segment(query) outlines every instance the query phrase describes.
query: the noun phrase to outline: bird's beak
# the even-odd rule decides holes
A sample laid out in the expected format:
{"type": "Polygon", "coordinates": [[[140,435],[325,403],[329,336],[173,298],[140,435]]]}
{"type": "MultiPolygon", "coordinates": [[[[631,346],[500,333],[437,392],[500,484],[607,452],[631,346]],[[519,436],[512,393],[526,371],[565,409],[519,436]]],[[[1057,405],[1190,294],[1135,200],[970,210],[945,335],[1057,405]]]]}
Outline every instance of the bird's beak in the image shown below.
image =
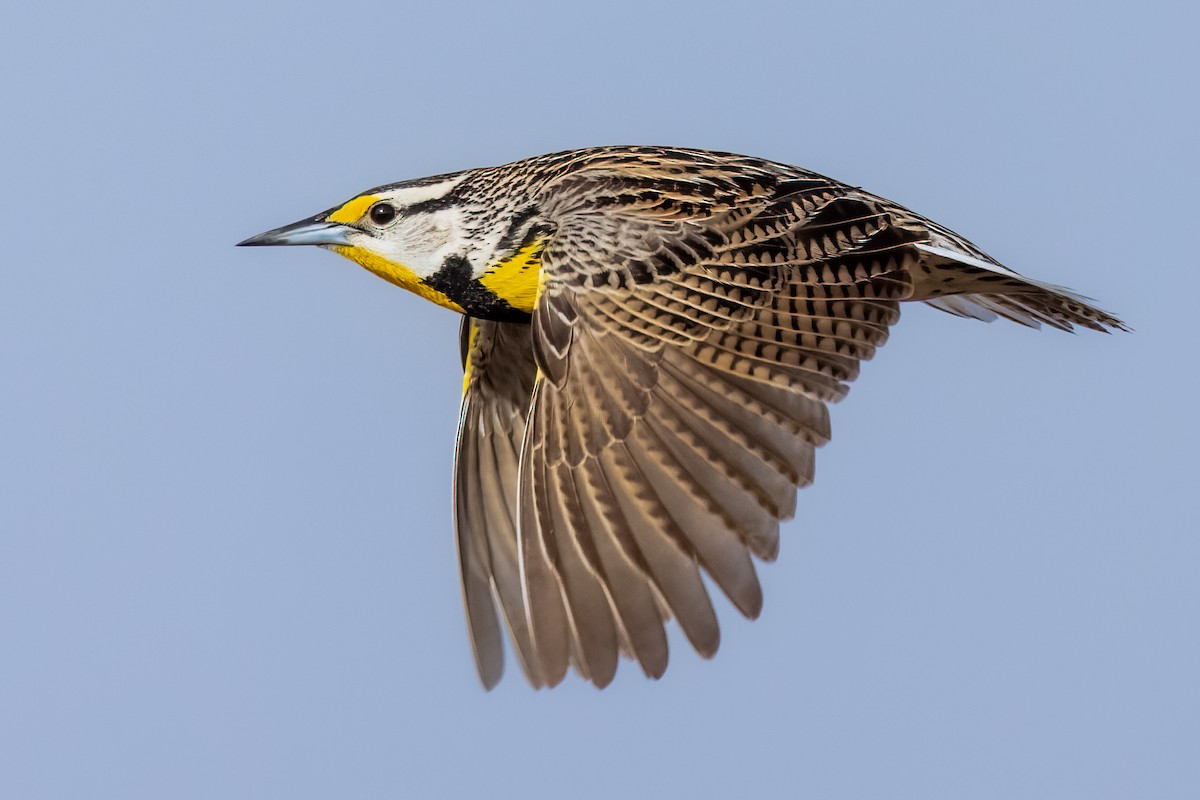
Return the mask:
{"type": "Polygon", "coordinates": [[[262,233],[239,242],[237,246],[331,245],[350,245],[348,234],[357,229],[341,224],[327,221],[322,214],[314,217],[262,233]]]}

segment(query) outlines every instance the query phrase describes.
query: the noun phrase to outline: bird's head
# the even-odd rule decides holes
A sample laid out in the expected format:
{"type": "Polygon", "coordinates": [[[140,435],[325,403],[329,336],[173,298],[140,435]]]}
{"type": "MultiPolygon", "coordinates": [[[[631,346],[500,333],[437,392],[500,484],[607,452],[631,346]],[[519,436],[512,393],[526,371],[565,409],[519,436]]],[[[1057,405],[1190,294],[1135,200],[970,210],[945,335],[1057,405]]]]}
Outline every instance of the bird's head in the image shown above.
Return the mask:
{"type": "MultiPolygon", "coordinates": [[[[540,251],[536,235],[528,235],[534,222],[532,213],[523,213],[511,202],[492,203],[475,180],[477,170],[382,186],[368,191],[330,210],[244,240],[238,246],[315,245],[341,254],[381,277],[441,305],[460,311],[477,312],[472,306],[489,300],[480,280],[524,250],[527,256],[540,251]],[[511,230],[511,223],[518,223],[519,230],[511,230]]],[[[512,298],[492,298],[497,306],[507,302],[518,314],[528,312],[525,287],[505,286],[516,292],[512,298]]]]}

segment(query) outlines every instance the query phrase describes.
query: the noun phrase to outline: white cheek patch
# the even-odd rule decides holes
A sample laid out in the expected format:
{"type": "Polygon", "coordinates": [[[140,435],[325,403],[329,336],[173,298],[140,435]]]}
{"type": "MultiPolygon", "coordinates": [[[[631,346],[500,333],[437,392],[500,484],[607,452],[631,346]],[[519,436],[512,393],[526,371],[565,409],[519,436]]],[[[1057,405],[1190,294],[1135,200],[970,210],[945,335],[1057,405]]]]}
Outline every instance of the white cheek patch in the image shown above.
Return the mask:
{"type": "Polygon", "coordinates": [[[388,230],[365,244],[367,248],[394,263],[403,265],[421,278],[428,277],[440,269],[448,256],[465,253],[468,244],[463,237],[459,211],[455,209],[444,209],[436,211],[419,213],[409,217],[402,217],[388,230]]]}

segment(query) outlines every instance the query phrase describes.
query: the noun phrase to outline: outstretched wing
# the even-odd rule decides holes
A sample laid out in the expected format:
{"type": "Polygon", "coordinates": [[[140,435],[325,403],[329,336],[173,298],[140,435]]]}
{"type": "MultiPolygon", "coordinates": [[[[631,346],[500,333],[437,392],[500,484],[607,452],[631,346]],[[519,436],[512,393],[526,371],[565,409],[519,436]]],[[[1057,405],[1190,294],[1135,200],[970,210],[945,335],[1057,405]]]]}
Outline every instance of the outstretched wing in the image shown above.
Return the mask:
{"type": "Polygon", "coordinates": [[[543,288],[533,316],[534,355],[540,369],[521,453],[519,535],[533,650],[542,680],[555,684],[571,664],[599,687],[612,681],[622,649],[637,659],[647,675],[658,677],[668,664],[663,622],[673,615],[697,652],[710,657],[719,646],[718,624],[699,572],[702,568],[743,614],[753,619],[761,610],[762,594],[750,555],[771,561],[778,553],[779,522],[794,515],[796,488],[812,481],[814,450],[830,437],[826,403],[841,399],[863,360],[871,357],[898,317],[897,300],[911,296],[920,235],[897,224],[888,209],[823,178],[800,172],[780,176],[744,163],[679,179],[674,172],[657,175],[642,162],[633,176],[616,167],[585,173],[559,187],[557,230],[543,254],[543,288]]]}
{"type": "Polygon", "coordinates": [[[647,676],[659,677],[668,664],[665,622],[674,617],[697,652],[710,657],[719,645],[719,626],[701,575],[703,570],[745,616],[756,617],[763,599],[751,556],[770,561],[778,555],[780,522],[795,514],[796,489],[813,481],[815,450],[830,438],[827,404],[842,399],[863,362],[885,342],[902,300],[921,300],[954,314],[1063,327],[1122,328],[1121,322],[1066,290],[1025,278],[999,265],[967,241],[898,205],[815,174],[750,158],[696,151],[633,148],[591,152],[549,178],[541,190],[542,212],[554,230],[542,254],[541,282],[531,326],[471,322],[467,385],[459,444],[457,506],[464,589],[481,677],[491,687],[502,669],[502,639],[493,601],[498,596],[527,676],[535,686],[557,684],[571,667],[601,688],[613,679],[621,653],[636,659],[647,676]]]}
{"type": "Polygon", "coordinates": [[[519,453],[536,370],[533,359],[529,324],[484,321],[465,317],[462,326],[464,390],[455,462],[455,519],[462,585],[470,635],[480,677],[487,689],[493,687],[502,676],[504,655],[502,628],[496,602],[515,643],[515,650],[532,683],[542,683],[535,672],[522,596],[516,529],[516,502],[519,453]]]}

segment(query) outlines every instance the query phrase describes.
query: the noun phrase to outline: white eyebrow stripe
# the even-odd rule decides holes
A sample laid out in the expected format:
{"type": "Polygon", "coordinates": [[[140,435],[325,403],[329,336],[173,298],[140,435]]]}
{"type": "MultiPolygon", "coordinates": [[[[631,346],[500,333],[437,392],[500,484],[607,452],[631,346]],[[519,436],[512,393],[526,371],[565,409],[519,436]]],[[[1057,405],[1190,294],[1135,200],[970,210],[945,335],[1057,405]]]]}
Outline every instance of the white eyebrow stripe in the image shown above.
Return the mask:
{"type": "Polygon", "coordinates": [[[408,206],[439,199],[451,192],[464,178],[461,176],[432,184],[408,187],[403,187],[382,193],[381,197],[391,200],[401,206],[408,206]]]}

